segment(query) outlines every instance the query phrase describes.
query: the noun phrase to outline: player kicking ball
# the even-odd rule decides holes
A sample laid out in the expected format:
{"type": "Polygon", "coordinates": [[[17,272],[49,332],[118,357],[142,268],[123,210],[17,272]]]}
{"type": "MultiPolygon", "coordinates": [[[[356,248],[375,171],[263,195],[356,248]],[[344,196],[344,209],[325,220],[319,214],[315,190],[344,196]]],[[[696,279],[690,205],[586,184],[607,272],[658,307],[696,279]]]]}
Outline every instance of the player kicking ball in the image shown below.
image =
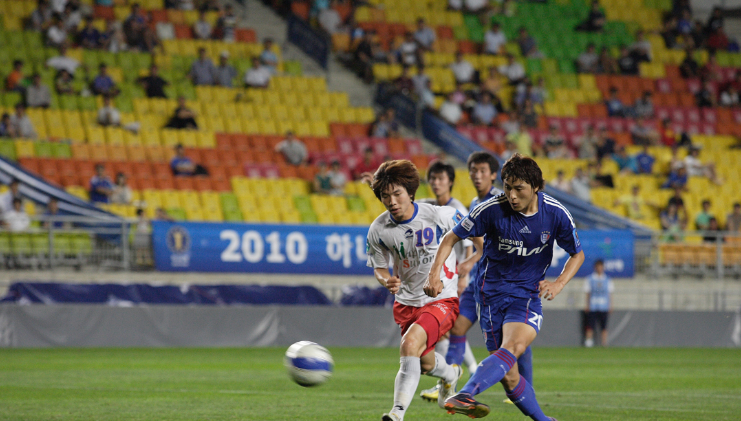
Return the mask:
{"type": "Polygon", "coordinates": [[[408,160],[396,160],[383,163],[372,177],[371,188],[387,210],[370,225],[367,241],[368,266],[373,267],[375,278],[395,296],[394,319],[401,329],[400,366],[395,382],[393,407],[390,412],[381,416],[383,421],[402,421],[415,393],[422,373],[443,380],[437,403],[442,407],[446,399],[453,395],[462,372],[460,367],[447,364],[443,356],[432,351],[440,337],[451,328],[458,315],[457,280],[455,254],[449,251],[445,259],[438,265],[437,282],[439,290],[435,297],[427,296],[422,288],[431,272],[431,266],[441,240],[463,217],[456,209],[415,202],[414,197],[420,182],[417,168],[408,160]],[[389,274],[389,263],[393,260],[393,275],[389,274]]]}
{"type": "Polygon", "coordinates": [[[499,381],[504,386],[507,397],[527,416],[536,421],[555,421],[543,413],[536,399],[533,388],[518,371],[517,360],[537,336],[542,322],[541,297],[550,300],[556,297],[576,273],[585,260],[572,217],[562,204],[542,192],[544,182],[540,168],[534,160],[515,153],[502,167],[504,194],[490,199],[477,207],[443,238],[423,291],[431,297],[437,297],[444,288],[436,275],[449,256],[454,245],[462,239],[486,235],[479,270],[482,283],[476,292],[479,306],[479,320],[490,356],[483,360],[476,372],[456,396],[445,399],[444,408],[450,413],[460,413],[475,419],[489,415],[490,407],[473,398],[499,381]],[[570,255],[561,274],[553,281],[542,280],[552,259],[554,240],[570,255]]]}

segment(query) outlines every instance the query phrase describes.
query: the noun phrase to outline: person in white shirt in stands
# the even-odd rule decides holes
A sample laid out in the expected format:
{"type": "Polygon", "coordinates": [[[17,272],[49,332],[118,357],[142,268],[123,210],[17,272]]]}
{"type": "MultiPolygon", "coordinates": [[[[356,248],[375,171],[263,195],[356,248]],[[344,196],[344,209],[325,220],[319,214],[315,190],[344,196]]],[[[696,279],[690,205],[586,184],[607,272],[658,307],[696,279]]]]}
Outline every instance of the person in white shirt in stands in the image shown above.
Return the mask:
{"type": "Polygon", "coordinates": [[[417,18],[417,29],[414,34],[414,40],[418,43],[419,47],[426,51],[431,51],[434,43],[436,39],[436,34],[434,30],[425,24],[425,20],[422,18],[417,18]]]}
{"type": "Polygon", "coordinates": [[[447,98],[441,105],[439,109],[439,113],[442,118],[449,124],[456,126],[461,119],[463,115],[462,109],[460,105],[454,101],[454,94],[450,93],[447,98]]]}
{"type": "Polygon", "coordinates": [[[308,152],[305,145],[296,137],[292,131],[288,131],[286,134],[286,139],[277,144],[275,148],[276,152],[282,153],[288,163],[295,166],[304,165],[308,159],[308,152]]]}
{"type": "Polygon", "coordinates": [[[245,74],[245,83],[247,87],[256,88],[267,88],[269,84],[272,75],[270,71],[266,66],[262,66],[259,58],[255,57],[252,60],[252,68],[248,70],[245,74]]]}
{"type": "Polygon", "coordinates": [[[47,45],[54,47],[58,47],[65,43],[67,39],[67,31],[63,20],[60,15],[55,15],[53,19],[53,23],[47,31],[47,45]]]}
{"type": "Polygon", "coordinates": [[[517,62],[512,54],[507,54],[508,64],[499,67],[500,73],[506,76],[508,80],[511,85],[516,85],[522,82],[526,75],[524,67],[518,62],[517,62]]]}
{"type": "Polygon", "coordinates": [[[474,67],[467,61],[463,57],[463,53],[459,50],[456,54],[456,61],[451,65],[451,69],[455,76],[456,82],[461,83],[475,83],[477,78],[477,73],[474,67]]]}
{"type": "Polygon", "coordinates": [[[400,44],[396,53],[399,63],[408,66],[414,66],[420,62],[420,54],[419,47],[414,38],[413,33],[409,31],[405,33],[404,41],[400,44]]]}
{"type": "Polygon", "coordinates": [[[59,45],[59,55],[54,57],[49,58],[46,62],[46,66],[53,68],[58,71],[65,70],[71,74],[69,75],[74,75],[75,72],[80,65],[80,62],[73,58],[66,55],[67,51],[67,44],[66,42],[59,45]]]}
{"type": "Polygon", "coordinates": [[[13,206],[13,200],[16,198],[21,198],[19,190],[20,184],[17,179],[12,179],[8,184],[9,190],[2,194],[0,194],[0,214],[7,212],[12,210],[13,206]]]}
{"type": "Polygon", "coordinates": [[[683,163],[689,177],[706,177],[716,184],[720,185],[722,182],[717,176],[715,169],[715,165],[712,163],[704,164],[699,160],[700,148],[695,146],[691,149],[689,154],[684,158],[683,163]]]}
{"type": "Polygon", "coordinates": [[[498,22],[494,22],[491,28],[485,33],[484,42],[484,53],[498,55],[502,53],[502,49],[507,41],[505,33],[501,30],[501,26],[498,22]]]}
{"type": "Polygon", "coordinates": [[[120,112],[113,105],[109,96],[103,96],[103,107],[98,110],[97,119],[99,125],[104,126],[119,126],[121,123],[121,119],[120,112]]]}
{"type": "Polygon", "coordinates": [[[332,34],[339,32],[342,25],[342,19],[340,15],[336,10],[331,7],[320,10],[317,20],[319,24],[327,33],[332,34]]]}
{"type": "Polygon", "coordinates": [[[202,9],[199,14],[199,19],[194,24],[193,28],[193,32],[196,38],[204,40],[206,39],[210,39],[212,34],[212,26],[206,19],[206,12],[202,9]]]}
{"type": "Polygon", "coordinates": [[[15,107],[16,112],[10,116],[10,123],[14,128],[16,133],[21,137],[31,139],[37,139],[37,134],[31,121],[25,111],[25,106],[23,103],[19,102],[15,107]]]}
{"type": "Polygon", "coordinates": [[[341,168],[340,161],[334,160],[331,164],[331,168],[329,172],[329,176],[331,187],[329,194],[337,196],[342,196],[344,193],[344,189],[347,179],[341,168]]]}
{"type": "Polygon", "coordinates": [[[567,193],[571,193],[571,185],[569,181],[565,177],[563,170],[557,170],[557,177],[549,183],[553,187],[567,193]]]}
{"type": "Polygon", "coordinates": [[[22,208],[22,200],[19,198],[14,198],[12,202],[12,210],[3,213],[3,224],[10,232],[19,232],[26,231],[30,225],[30,220],[28,216],[22,208]]]}

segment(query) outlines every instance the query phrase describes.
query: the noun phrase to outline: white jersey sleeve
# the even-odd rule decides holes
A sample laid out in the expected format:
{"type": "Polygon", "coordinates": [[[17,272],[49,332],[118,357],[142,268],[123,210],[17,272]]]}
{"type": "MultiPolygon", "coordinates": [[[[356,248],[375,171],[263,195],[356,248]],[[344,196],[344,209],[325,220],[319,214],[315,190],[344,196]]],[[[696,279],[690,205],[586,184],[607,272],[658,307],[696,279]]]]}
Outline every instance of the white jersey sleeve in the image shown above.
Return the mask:
{"type": "Polygon", "coordinates": [[[380,239],[379,235],[381,228],[374,222],[371,226],[368,233],[366,245],[367,262],[367,266],[375,269],[378,268],[389,268],[390,260],[389,251],[380,239]]]}

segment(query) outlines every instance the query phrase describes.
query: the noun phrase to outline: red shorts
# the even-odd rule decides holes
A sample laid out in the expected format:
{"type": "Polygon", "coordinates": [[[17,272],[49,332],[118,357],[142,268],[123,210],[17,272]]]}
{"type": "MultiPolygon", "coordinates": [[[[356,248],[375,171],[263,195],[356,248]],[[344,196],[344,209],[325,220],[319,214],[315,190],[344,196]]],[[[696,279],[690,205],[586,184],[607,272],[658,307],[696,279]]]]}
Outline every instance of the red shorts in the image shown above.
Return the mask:
{"type": "Polygon", "coordinates": [[[457,297],[439,300],[432,302],[422,307],[416,307],[408,306],[395,302],[393,310],[394,320],[401,329],[402,338],[412,324],[416,323],[422,327],[427,334],[427,347],[421,355],[425,355],[434,349],[435,345],[442,336],[452,328],[459,313],[459,301],[457,297]]]}

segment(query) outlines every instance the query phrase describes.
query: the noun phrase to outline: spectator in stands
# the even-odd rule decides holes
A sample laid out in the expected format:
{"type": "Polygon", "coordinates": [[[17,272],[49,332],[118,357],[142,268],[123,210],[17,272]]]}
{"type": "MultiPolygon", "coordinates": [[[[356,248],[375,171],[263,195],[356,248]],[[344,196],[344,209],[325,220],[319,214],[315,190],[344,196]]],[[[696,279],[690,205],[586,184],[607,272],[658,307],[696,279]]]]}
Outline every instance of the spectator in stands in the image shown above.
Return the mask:
{"type": "Polygon", "coordinates": [[[525,101],[520,115],[522,124],[526,127],[530,129],[534,129],[538,127],[538,123],[539,117],[536,111],[532,100],[528,98],[525,101]]]}
{"type": "Polygon", "coordinates": [[[225,50],[220,53],[219,62],[219,66],[215,68],[214,72],[215,84],[218,86],[227,87],[231,88],[233,79],[237,77],[238,73],[235,68],[228,63],[229,55],[228,51],[225,50]]]}
{"type": "Polygon", "coordinates": [[[133,225],[134,236],[133,240],[134,250],[134,258],[137,265],[142,266],[149,265],[151,262],[151,224],[144,211],[141,207],[136,210],[136,221],[133,225]]]}
{"type": "Polygon", "coordinates": [[[627,215],[630,219],[637,220],[643,220],[650,216],[645,213],[646,206],[656,206],[643,198],[640,193],[640,185],[634,185],[631,190],[631,194],[623,195],[614,201],[614,206],[624,206],[627,215]]]}
{"type": "Polygon", "coordinates": [[[643,30],[638,30],[635,34],[635,41],[630,47],[631,52],[635,55],[639,57],[645,57],[645,61],[652,61],[653,56],[651,43],[645,38],[645,34],[643,30]]]}
{"type": "Polygon", "coordinates": [[[317,21],[320,27],[329,34],[335,34],[341,30],[342,23],[342,19],[340,15],[333,7],[322,9],[317,18],[317,21]]]}
{"type": "Polygon", "coordinates": [[[716,243],[719,241],[723,242],[726,240],[720,235],[718,235],[721,230],[718,221],[715,217],[711,217],[708,222],[708,226],[705,230],[706,232],[703,238],[703,242],[710,243],[716,243]]]}
{"type": "Polygon", "coordinates": [[[602,30],[606,22],[605,16],[600,7],[599,1],[595,0],[591,3],[591,8],[586,20],[580,24],[575,28],[577,31],[598,32],[602,30]]]}
{"type": "Polygon", "coordinates": [[[612,156],[612,158],[616,163],[621,174],[633,174],[637,173],[637,165],[635,157],[629,156],[624,146],[619,146],[616,151],[612,156]]]}
{"type": "Polygon", "coordinates": [[[680,72],[683,78],[694,78],[699,76],[699,65],[694,58],[694,51],[690,48],[685,49],[685,56],[684,60],[680,63],[680,72]]]}
{"type": "Polygon", "coordinates": [[[15,105],[15,113],[10,116],[10,123],[17,136],[30,139],[37,139],[37,134],[32,123],[26,112],[26,107],[21,101],[15,105]]]}
{"type": "Polygon", "coordinates": [[[199,13],[199,17],[197,21],[193,24],[193,34],[196,39],[206,40],[211,38],[213,28],[211,24],[206,20],[206,11],[202,9],[199,13]]]}
{"type": "Polygon", "coordinates": [[[17,198],[21,199],[22,197],[19,190],[20,186],[20,183],[18,179],[12,178],[8,184],[8,190],[4,193],[0,194],[0,214],[3,214],[13,209],[13,200],[17,198]]]}
{"type": "Polygon", "coordinates": [[[64,43],[59,46],[59,55],[54,57],[49,58],[46,62],[46,66],[53,68],[58,71],[66,70],[70,75],[74,76],[75,72],[80,65],[80,62],[75,59],[71,57],[67,56],[67,45],[68,44],[64,43]]]}
{"type": "Polygon", "coordinates": [[[41,76],[37,73],[32,76],[33,83],[29,86],[26,89],[25,97],[27,106],[32,107],[38,107],[49,108],[52,99],[50,90],[46,85],[41,82],[41,76]]]}
{"type": "Polygon", "coordinates": [[[505,76],[506,76],[508,80],[511,85],[516,85],[522,82],[526,75],[524,67],[518,62],[517,62],[512,54],[507,54],[507,64],[499,67],[499,72],[505,76]]]}
{"type": "Polygon", "coordinates": [[[452,126],[456,126],[460,121],[463,115],[463,111],[460,105],[455,101],[453,97],[453,93],[449,93],[445,101],[441,105],[439,109],[439,114],[442,119],[452,126]]]}
{"type": "Polygon", "coordinates": [[[538,50],[536,41],[528,32],[526,28],[523,26],[519,28],[519,35],[517,40],[522,56],[528,58],[542,58],[542,54],[538,50]]]}
{"type": "Polygon", "coordinates": [[[323,160],[318,163],[318,171],[314,178],[313,183],[313,189],[314,193],[319,194],[328,194],[332,191],[331,178],[327,165],[323,160]]]}
{"type": "Polygon", "coordinates": [[[551,181],[549,185],[557,189],[567,193],[572,193],[570,181],[566,180],[565,175],[563,170],[558,170],[556,178],[551,181]]]}
{"type": "Polygon", "coordinates": [[[146,33],[147,29],[146,24],[146,19],[140,9],[140,5],[137,3],[132,3],[130,10],[130,15],[123,21],[123,32],[125,37],[126,43],[130,48],[135,49],[139,48],[145,51],[151,50],[145,46],[147,37],[146,33]]]}
{"type": "Polygon", "coordinates": [[[666,146],[673,148],[677,142],[677,135],[674,131],[671,126],[671,119],[666,118],[661,121],[660,133],[659,131],[660,141],[661,145],[666,146]]]}
{"type": "Polygon", "coordinates": [[[284,140],[277,144],[275,150],[278,152],[282,153],[286,161],[290,164],[295,166],[304,165],[308,162],[308,152],[305,145],[296,137],[292,131],[288,131],[284,140]]]}
{"type": "Polygon", "coordinates": [[[115,53],[124,50],[127,48],[125,35],[121,23],[114,21],[107,21],[105,30],[101,35],[100,40],[100,44],[103,49],[115,53]]]}
{"type": "Polygon", "coordinates": [[[665,239],[669,241],[681,241],[683,232],[686,226],[686,220],[680,217],[676,206],[669,204],[665,210],[660,213],[660,221],[662,229],[667,233],[665,239]]]}
{"type": "Polygon", "coordinates": [[[695,219],[695,226],[697,230],[707,230],[709,226],[710,219],[715,217],[710,212],[711,206],[711,202],[707,199],[702,201],[702,209],[697,215],[695,219]]]}
{"type": "Polygon", "coordinates": [[[619,99],[618,94],[618,89],[612,86],[609,90],[609,98],[605,100],[605,105],[607,109],[608,115],[611,117],[624,117],[626,113],[625,107],[621,100],[619,99]]]}
{"type": "Polygon", "coordinates": [[[618,65],[621,74],[626,75],[638,75],[639,67],[638,62],[634,54],[629,50],[627,46],[623,45],[620,48],[620,55],[618,59],[618,65]]]}
{"type": "Polygon", "coordinates": [[[675,170],[671,171],[665,183],[660,188],[675,188],[685,189],[688,180],[687,171],[684,167],[680,167],[675,170]]]}
{"type": "Polygon", "coordinates": [[[516,153],[518,153],[517,146],[515,143],[509,140],[505,140],[505,148],[500,155],[500,158],[504,161],[506,161],[516,153]]]}
{"type": "Polygon", "coordinates": [[[598,69],[599,56],[596,52],[596,48],[594,43],[588,43],[586,51],[579,55],[576,61],[577,67],[578,72],[583,73],[597,73],[598,69]]]}
{"type": "Polygon", "coordinates": [[[639,145],[650,145],[658,143],[658,133],[649,126],[646,121],[644,117],[640,117],[636,120],[636,124],[632,128],[630,132],[634,144],[639,145]]]}
{"type": "Polygon", "coordinates": [[[608,134],[606,127],[601,127],[598,131],[597,139],[595,144],[597,160],[600,161],[606,156],[611,156],[615,151],[615,147],[616,143],[608,134]]]}
{"type": "Polygon", "coordinates": [[[607,47],[602,47],[599,54],[598,63],[598,73],[609,74],[618,74],[620,71],[617,61],[610,53],[607,47]]]}
{"type": "Polygon", "coordinates": [[[103,106],[98,111],[97,116],[97,120],[98,124],[105,127],[108,126],[112,126],[116,127],[121,125],[121,116],[119,111],[112,103],[111,97],[107,95],[103,95],[103,106]]]}
{"type": "Polygon", "coordinates": [[[333,160],[331,164],[331,168],[329,172],[330,184],[331,188],[329,194],[337,196],[342,196],[344,193],[344,189],[347,179],[344,172],[342,171],[340,163],[338,160],[333,160]]]}
{"type": "Polygon", "coordinates": [[[571,190],[574,195],[580,199],[587,202],[591,202],[591,182],[589,176],[584,172],[582,168],[577,168],[574,176],[571,181],[571,190]]]}
{"type": "Polygon", "coordinates": [[[8,75],[5,80],[5,90],[10,91],[23,92],[24,88],[23,84],[24,80],[23,71],[24,62],[21,60],[13,60],[13,69],[8,75]]]}
{"type": "Polygon", "coordinates": [[[708,58],[704,66],[701,67],[700,72],[700,79],[707,81],[721,82],[724,78],[721,72],[722,68],[718,65],[715,53],[712,52],[708,54],[708,58]]]}
{"type": "Polygon", "coordinates": [[[160,221],[170,222],[174,222],[177,221],[173,217],[169,215],[165,209],[161,207],[158,207],[155,212],[155,220],[160,221]]]}
{"type": "Polygon", "coordinates": [[[185,155],[184,147],[180,144],[175,146],[175,157],[171,160],[170,165],[172,172],[174,176],[182,176],[186,177],[202,175],[207,176],[208,172],[206,168],[198,164],[193,162],[190,158],[185,155]]]}
{"type": "Polygon", "coordinates": [[[116,85],[116,84],[110,76],[107,71],[107,66],[104,62],[99,65],[99,73],[93,80],[91,84],[91,89],[95,95],[117,96],[120,92],[120,89],[116,85]]]}
{"type": "Polygon", "coordinates": [[[649,153],[649,149],[648,145],[644,145],[642,151],[635,155],[635,160],[638,174],[651,174],[653,171],[653,166],[655,162],[655,158],[649,153]]]}
{"type": "Polygon", "coordinates": [[[739,93],[736,89],[735,84],[728,84],[725,89],[721,92],[719,100],[719,105],[726,107],[738,107],[741,102],[740,100],[739,93]]]}
{"type": "Polygon", "coordinates": [[[12,201],[12,207],[9,211],[2,213],[3,220],[3,224],[9,232],[22,232],[27,230],[30,226],[30,219],[23,209],[22,203],[23,205],[22,199],[15,197],[12,201]]]}
{"type": "Polygon", "coordinates": [[[488,69],[487,75],[481,83],[480,90],[489,92],[493,96],[498,95],[503,86],[505,79],[499,72],[496,66],[490,66],[488,69]]]}
{"type": "Polygon", "coordinates": [[[533,141],[531,136],[527,130],[523,130],[519,124],[517,125],[513,125],[510,130],[507,134],[505,138],[508,141],[516,145],[516,150],[523,155],[530,157],[534,156],[533,149],[533,141]]]}
{"type": "Polygon", "coordinates": [[[16,138],[17,136],[14,126],[10,123],[10,115],[7,113],[3,113],[0,122],[0,138],[16,138]]]}
{"type": "Polygon", "coordinates": [[[414,90],[414,83],[410,75],[410,70],[409,66],[403,66],[401,75],[395,79],[393,81],[394,88],[400,93],[407,96],[411,96],[414,90]]]}
{"type": "Polygon", "coordinates": [[[660,33],[664,41],[665,47],[668,49],[673,49],[677,47],[677,37],[679,36],[679,32],[677,28],[677,19],[673,16],[669,16],[664,22],[662,31],[660,33]]]}
{"type": "Polygon", "coordinates": [[[180,96],[178,99],[178,107],[174,110],[174,114],[170,119],[165,127],[167,128],[182,129],[190,129],[195,130],[199,128],[195,119],[196,115],[194,111],[188,107],[184,97],[180,96]]]}
{"type": "Polygon", "coordinates": [[[274,42],[273,42],[272,38],[265,38],[263,42],[263,50],[259,57],[261,62],[273,75],[277,73],[279,61],[277,56],[273,49],[274,42]]]}
{"type": "Polygon", "coordinates": [[[395,112],[393,108],[389,108],[378,115],[376,120],[371,124],[370,133],[372,137],[387,138],[393,138],[398,137],[399,126],[395,119],[395,112]]]}
{"type": "Polygon", "coordinates": [[[533,104],[539,111],[542,115],[544,112],[544,104],[548,97],[548,90],[545,84],[545,80],[543,77],[539,77],[536,84],[533,85],[530,91],[530,99],[532,100],[533,104]]]}
{"type": "Polygon", "coordinates": [[[672,197],[670,197],[667,203],[667,205],[672,204],[676,205],[679,209],[684,209],[684,201],[682,197],[682,188],[678,187],[677,187],[673,189],[674,193],[672,197]]]}
{"type": "Polygon", "coordinates": [[[201,47],[198,51],[199,58],[193,62],[188,77],[194,85],[213,85],[214,83],[215,66],[208,56],[205,48],[201,47]]]}
{"type": "Polygon", "coordinates": [[[373,76],[372,67],[374,63],[376,55],[373,31],[366,31],[362,38],[353,51],[353,57],[352,66],[355,72],[367,83],[371,83],[373,80],[373,76]]]}
{"type": "Polygon", "coordinates": [[[716,98],[711,81],[705,80],[702,84],[701,88],[695,95],[696,103],[698,107],[703,108],[712,108],[716,107],[716,98]]]}
{"type": "Polygon", "coordinates": [[[638,99],[636,101],[633,108],[633,111],[636,116],[640,118],[652,118],[654,114],[654,107],[652,99],[652,91],[644,91],[643,95],[638,99]]]}
{"type": "Polygon", "coordinates": [[[127,184],[127,176],[123,173],[119,172],[116,176],[116,181],[114,187],[113,185],[112,193],[110,197],[110,202],[116,204],[120,204],[127,205],[131,204],[133,195],[131,188],[127,184]]]}
{"type": "Polygon", "coordinates": [[[377,170],[379,165],[374,156],[374,152],[372,147],[366,147],[364,151],[363,158],[353,169],[352,173],[354,180],[360,180],[363,173],[373,173],[377,170]]]}
{"type": "Polygon", "coordinates": [[[417,28],[414,34],[414,38],[418,45],[421,50],[425,51],[432,51],[433,45],[436,39],[436,34],[434,30],[426,24],[424,19],[420,17],[417,20],[417,28]]]}
{"type": "Polygon", "coordinates": [[[455,78],[456,82],[464,84],[467,83],[477,83],[478,77],[477,71],[475,69],[469,62],[465,60],[461,51],[457,51],[456,54],[456,61],[450,66],[455,78]]]}
{"type": "Polygon", "coordinates": [[[420,105],[424,108],[434,109],[435,105],[435,96],[433,92],[432,93],[432,88],[431,81],[427,80],[423,89],[417,92],[418,101],[420,105]]]}
{"type": "Polygon", "coordinates": [[[70,227],[70,223],[66,223],[60,220],[57,220],[51,223],[51,219],[62,216],[65,216],[60,212],[57,199],[53,198],[49,198],[46,209],[43,215],[44,219],[42,226],[46,229],[53,225],[53,228],[57,229],[68,228],[70,227]]]}
{"type": "Polygon", "coordinates": [[[397,59],[402,65],[413,66],[420,62],[421,63],[420,50],[415,40],[412,32],[406,31],[403,42],[399,46],[396,52],[397,59]]]}
{"type": "Polygon", "coordinates": [[[415,94],[419,96],[422,92],[426,90],[426,86],[431,80],[429,76],[425,71],[425,67],[422,63],[417,66],[417,73],[411,77],[413,84],[413,90],[415,94]]]}
{"type": "Polygon", "coordinates": [[[49,6],[48,0],[39,0],[37,7],[32,13],[30,19],[31,29],[32,29],[38,32],[43,32],[47,30],[52,21],[52,17],[53,11],[49,6]]]}
{"type": "Polygon", "coordinates": [[[729,213],[726,219],[726,230],[732,232],[737,232],[741,231],[741,203],[737,202],[733,204],[733,209],[732,213],[729,213]]]}
{"type": "Polygon", "coordinates": [[[591,162],[587,166],[588,170],[587,172],[591,182],[592,187],[601,187],[614,188],[614,181],[612,175],[602,173],[602,166],[601,161],[597,161],[593,163],[591,162]]]}
{"type": "Polygon", "coordinates": [[[714,163],[711,162],[704,165],[699,159],[700,151],[700,147],[692,147],[689,154],[684,158],[683,163],[689,177],[705,177],[709,179],[714,183],[718,185],[722,184],[722,182],[717,176],[714,163]]]}
{"type": "Polygon", "coordinates": [[[590,124],[586,128],[584,135],[579,138],[578,158],[591,160],[596,158],[596,145],[598,141],[598,137],[595,131],[594,126],[590,124]]]}
{"type": "Polygon", "coordinates": [[[506,35],[502,29],[499,22],[493,22],[492,27],[485,33],[484,40],[484,45],[483,52],[486,54],[499,55],[503,53],[503,48],[507,41],[506,35]]]}
{"type": "Polygon", "coordinates": [[[487,92],[483,92],[480,97],[480,100],[474,105],[471,117],[474,122],[482,125],[491,126],[495,124],[498,112],[492,101],[491,95],[487,92]]]}
{"type": "Polygon", "coordinates": [[[148,98],[167,98],[163,88],[170,84],[158,75],[158,68],[154,63],[150,67],[150,71],[148,76],[143,76],[136,80],[143,87],[148,98]]]}
{"type": "Polygon", "coordinates": [[[85,24],[82,30],[79,31],[77,35],[78,42],[81,47],[88,49],[96,49],[100,47],[100,41],[101,35],[97,28],[93,27],[93,18],[89,16],[85,18],[85,24]]]}
{"type": "Polygon", "coordinates": [[[81,12],[72,2],[68,2],[64,7],[64,11],[62,15],[64,26],[68,32],[74,34],[77,29],[80,25],[83,17],[81,12]]]}
{"type": "Polygon", "coordinates": [[[259,57],[253,57],[252,62],[252,66],[245,74],[245,83],[248,88],[268,88],[272,76],[270,71],[266,66],[262,66],[259,57]]]}
{"type": "Polygon", "coordinates": [[[226,5],[222,14],[217,21],[215,33],[216,38],[229,42],[234,42],[237,23],[237,18],[234,12],[231,4],[226,4],[226,5]]]}
{"type": "Polygon", "coordinates": [[[113,184],[109,177],[105,173],[105,166],[102,164],[96,164],[95,169],[96,174],[92,178],[90,182],[90,187],[89,196],[91,202],[110,203],[110,197],[113,192],[113,184]]]}
{"type": "Polygon", "coordinates": [[[72,75],[68,71],[63,69],[58,74],[55,81],[55,89],[58,94],[69,95],[76,95],[78,92],[74,88],[72,75]]]}
{"type": "Polygon", "coordinates": [[[677,19],[677,29],[679,33],[683,35],[687,35],[691,34],[692,30],[692,14],[691,10],[687,9],[681,10],[675,7],[675,11],[674,14],[677,19]]]}
{"type": "Polygon", "coordinates": [[[549,129],[549,133],[545,138],[543,150],[544,155],[550,159],[556,159],[569,158],[571,154],[566,146],[565,138],[558,132],[558,128],[552,125],[549,129]]]}
{"type": "Polygon", "coordinates": [[[67,41],[67,30],[64,23],[62,16],[58,14],[55,14],[52,19],[52,24],[48,29],[46,33],[46,45],[53,47],[59,47],[67,41]]]}

